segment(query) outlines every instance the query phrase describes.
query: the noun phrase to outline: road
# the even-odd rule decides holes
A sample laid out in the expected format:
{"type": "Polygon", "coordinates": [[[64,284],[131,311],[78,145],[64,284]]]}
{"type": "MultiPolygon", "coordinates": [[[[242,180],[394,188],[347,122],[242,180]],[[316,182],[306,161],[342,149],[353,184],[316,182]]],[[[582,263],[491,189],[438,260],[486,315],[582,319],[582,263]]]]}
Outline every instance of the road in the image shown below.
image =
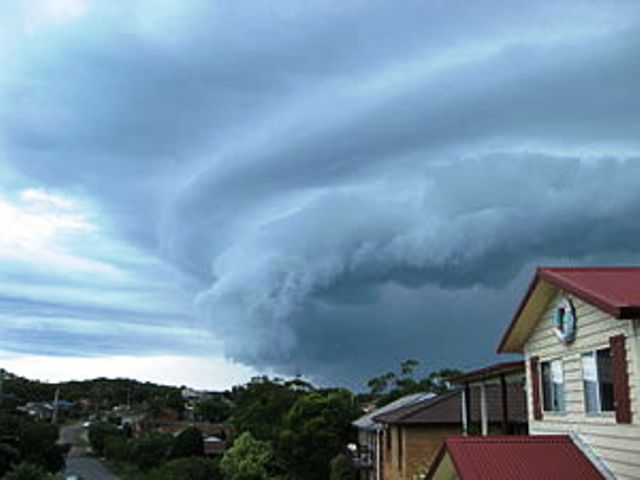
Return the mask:
{"type": "Polygon", "coordinates": [[[119,478],[112,473],[105,467],[101,461],[92,455],[85,439],[82,434],[84,430],[81,423],[62,427],[60,433],[60,443],[68,443],[72,445],[66,460],[66,467],[63,476],[65,478],[72,476],[80,477],[84,480],[119,480],[119,478]]]}

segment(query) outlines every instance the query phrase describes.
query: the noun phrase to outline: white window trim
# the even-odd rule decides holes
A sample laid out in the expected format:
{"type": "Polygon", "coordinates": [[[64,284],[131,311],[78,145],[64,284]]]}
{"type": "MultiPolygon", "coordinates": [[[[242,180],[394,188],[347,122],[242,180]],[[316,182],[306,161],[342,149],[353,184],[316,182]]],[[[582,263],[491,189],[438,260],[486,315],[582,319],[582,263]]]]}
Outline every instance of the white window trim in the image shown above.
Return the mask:
{"type": "Polygon", "coordinates": [[[566,384],[564,366],[564,357],[553,357],[555,358],[544,359],[539,361],[538,375],[539,375],[540,394],[541,408],[544,414],[546,414],[558,416],[567,415],[566,398],[566,392],[565,388],[566,384]],[[562,409],[556,410],[545,410],[545,402],[543,366],[544,363],[548,363],[551,371],[552,369],[551,364],[555,361],[560,362],[560,367],[562,375],[563,396],[562,409]]]}
{"type": "Polygon", "coordinates": [[[583,399],[584,411],[587,416],[611,416],[615,414],[615,410],[609,410],[605,411],[602,409],[602,405],[600,389],[600,379],[598,367],[597,356],[597,351],[611,349],[607,346],[601,346],[601,347],[585,351],[580,354],[582,379],[583,399]],[[594,368],[596,380],[596,396],[598,411],[591,411],[587,410],[586,392],[584,384],[585,382],[585,373],[584,364],[582,360],[585,355],[591,355],[594,363],[594,368]]]}

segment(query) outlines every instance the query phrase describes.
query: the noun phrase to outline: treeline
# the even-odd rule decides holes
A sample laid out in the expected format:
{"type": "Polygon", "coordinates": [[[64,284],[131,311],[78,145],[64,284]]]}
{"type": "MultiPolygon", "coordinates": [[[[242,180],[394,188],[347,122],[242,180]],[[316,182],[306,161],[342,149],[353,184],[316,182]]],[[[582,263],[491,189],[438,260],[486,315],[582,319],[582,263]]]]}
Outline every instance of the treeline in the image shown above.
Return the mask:
{"type": "Polygon", "coordinates": [[[0,476],[5,480],[41,480],[54,479],[53,474],[59,471],[64,467],[67,448],[57,444],[58,436],[58,427],[49,423],[36,421],[18,414],[3,407],[0,411],[0,476]]]}
{"type": "MultiPolygon", "coordinates": [[[[187,480],[243,480],[292,479],[325,480],[331,477],[332,460],[339,456],[347,444],[354,439],[350,423],[362,413],[355,396],[346,389],[318,389],[300,380],[287,380],[257,377],[244,385],[235,387],[230,391],[201,401],[199,410],[211,418],[228,423],[233,435],[227,439],[230,446],[222,458],[205,459],[202,432],[190,426],[176,437],[166,433],[150,433],[141,438],[132,438],[125,430],[105,422],[96,422],[90,427],[89,436],[94,450],[109,459],[123,477],[132,480],[162,480],[176,478],[187,480]],[[171,477],[180,468],[184,469],[181,476],[171,477]]],[[[335,468],[345,467],[341,462],[334,461],[335,468]]]]}
{"type": "Polygon", "coordinates": [[[162,400],[166,403],[175,407],[179,406],[182,400],[180,388],[127,379],[115,379],[99,378],[90,380],[49,383],[32,380],[12,374],[0,369],[0,375],[2,379],[2,387],[3,401],[14,401],[18,403],[52,401],[58,388],[61,393],[61,398],[73,402],[81,400],[87,400],[98,405],[137,404],[162,400]]]}

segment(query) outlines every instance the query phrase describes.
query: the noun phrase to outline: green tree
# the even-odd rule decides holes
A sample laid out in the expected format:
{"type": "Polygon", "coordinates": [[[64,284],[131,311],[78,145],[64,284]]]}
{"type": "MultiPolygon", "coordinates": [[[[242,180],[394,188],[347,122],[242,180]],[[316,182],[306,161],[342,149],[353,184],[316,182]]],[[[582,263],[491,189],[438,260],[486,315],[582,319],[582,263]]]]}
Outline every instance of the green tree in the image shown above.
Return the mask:
{"type": "Polygon", "coordinates": [[[122,436],[109,436],[105,439],[104,448],[104,455],[107,459],[119,462],[130,462],[133,457],[133,449],[134,441],[122,436]]]}
{"type": "Polygon", "coordinates": [[[267,376],[254,378],[244,386],[234,387],[231,397],[236,405],[232,419],[232,424],[236,432],[250,432],[254,438],[275,443],[279,435],[279,427],[284,416],[299,397],[305,394],[305,390],[296,385],[277,379],[270,380],[267,376]]]}
{"type": "Polygon", "coordinates": [[[172,460],[153,470],[145,478],[145,480],[222,480],[223,478],[217,461],[198,457],[191,458],[181,458],[172,460]]]}
{"type": "Polygon", "coordinates": [[[188,427],[179,434],[174,441],[171,450],[170,457],[175,459],[176,458],[196,456],[204,456],[204,443],[202,431],[194,427],[188,427]]]}
{"type": "Polygon", "coordinates": [[[226,475],[229,480],[267,480],[270,478],[268,471],[273,455],[272,449],[268,442],[255,439],[249,432],[245,432],[238,437],[231,448],[225,454],[220,465],[222,472],[226,475]]]}
{"type": "Polygon", "coordinates": [[[293,477],[308,480],[324,480],[329,478],[329,463],[345,446],[349,442],[351,434],[351,421],[359,416],[360,412],[351,393],[345,390],[336,390],[324,395],[320,393],[311,393],[299,399],[284,418],[278,451],[280,460],[284,462],[287,472],[291,473],[293,477]]]}
{"type": "Polygon", "coordinates": [[[167,433],[156,433],[154,432],[139,440],[135,441],[133,451],[133,457],[137,466],[142,470],[148,470],[159,466],[166,461],[173,444],[173,437],[167,433]]]}
{"type": "Polygon", "coordinates": [[[350,462],[348,458],[344,453],[340,453],[333,458],[330,463],[330,480],[352,480],[353,476],[350,462]]]}
{"type": "Polygon", "coordinates": [[[64,448],[56,443],[58,438],[58,428],[54,425],[46,423],[36,422],[25,424],[21,430],[18,445],[18,449],[21,461],[38,465],[51,472],[56,472],[62,469],[65,463],[64,456],[64,448]]]}
{"type": "Polygon", "coordinates": [[[114,424],[107,422],[92,422],[89,428],[88,436],[93,450],[100,455],[104,454],[104,450],[107,438],[121,436],[121,431],[114,424]]]}
{"type": "Polygon", "coordinates": [[[18,450],[11,446],[5,443],[0,443],[0,476],[5,474],[9,469],[19,461],[19,454],[18,450]]]}
{"type": "Polygon", "coordinates": [[[45,470],[41,466],[28,463],[21,463],[13,470],[4,476],[2,480],[54,480],[54,477],[45,470]]]}
{"type": "Polygon", "coordinates": [[[206,398],[197,402],[194,406],[194,411],[197,417],[205,421],[216,423],[220,423],[228,419],[231,414],[232,408],[228,401],[223,398],[217,396],[210,398],[206,398]]]}

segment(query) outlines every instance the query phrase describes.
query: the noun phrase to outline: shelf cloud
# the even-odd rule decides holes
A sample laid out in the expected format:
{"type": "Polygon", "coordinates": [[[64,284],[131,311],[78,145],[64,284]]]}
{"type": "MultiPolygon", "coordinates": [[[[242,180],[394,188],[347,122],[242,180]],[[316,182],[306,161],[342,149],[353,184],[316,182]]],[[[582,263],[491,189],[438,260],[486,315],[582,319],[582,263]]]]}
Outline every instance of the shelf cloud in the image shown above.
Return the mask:
{"type": "MultiPolygon", "coordinates": [[[[387,2],[277,2],[166,2],[53,4],[47,17],[17,3],[0,9],[0,53],[7,53],[0,62],[0,188],[12,213],[29,202],[52,209],[70,208],[63,199],[83,199],[85,235],[96,239],[95,246],[62,236],[55,251],[48,237],[39,250],[67,253],[94,267],[93,282],[145,291],[146,301],[115,295],[99,308],[130,311],[125,317],[130,328],[152,315],[166,328],[140,335],[162,350],[173,329],[182,333],[170,351],[206,350],[206,342],[190,340],[191,331],[205,331],[213,349],[254,368],[355,384],[405,358],[418,357],[431,366],[469,367],[492,358],[497,336],[508,320],[533,266],[540,264],[638,263],[640,227],[634,219],[640,205],[640,95],[640,8],[635,1],[514,4],[500,1],[464,2],[432,0],[391,5],[387,2]]],[[[46,275],[9,251],[4,258],[12,276],[29,273],[32,283],[46,275]]],[[[11,293],[13,303],[28,299],[28,285],[11,293]]],[[[70,325],[56,330],[73,345],[76,332],[70,325]]],[[[55,284],[75,281],[59,264],[55,284]]]]}

